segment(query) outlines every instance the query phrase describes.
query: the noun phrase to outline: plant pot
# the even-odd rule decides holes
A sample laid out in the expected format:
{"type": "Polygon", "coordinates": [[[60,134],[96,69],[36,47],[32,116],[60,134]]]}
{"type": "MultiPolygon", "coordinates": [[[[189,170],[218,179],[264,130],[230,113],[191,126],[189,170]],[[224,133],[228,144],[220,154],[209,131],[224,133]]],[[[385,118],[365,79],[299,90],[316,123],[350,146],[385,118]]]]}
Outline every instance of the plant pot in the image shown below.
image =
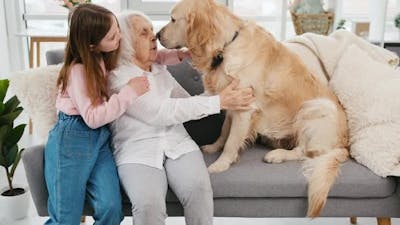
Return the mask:
{"type": "Polygon", "coordinates": [[[0,189],[0,218],[8,218],[12,220],[16,220],[25,218],[27,216],[29,207],[29,190],[28,188],[21,185],[15,185],[15,188],[23,188],[25,191],[25,193],[19,195],[13,196],[3,196],[2,193],[9,189],[8,186],[0,189]]]}

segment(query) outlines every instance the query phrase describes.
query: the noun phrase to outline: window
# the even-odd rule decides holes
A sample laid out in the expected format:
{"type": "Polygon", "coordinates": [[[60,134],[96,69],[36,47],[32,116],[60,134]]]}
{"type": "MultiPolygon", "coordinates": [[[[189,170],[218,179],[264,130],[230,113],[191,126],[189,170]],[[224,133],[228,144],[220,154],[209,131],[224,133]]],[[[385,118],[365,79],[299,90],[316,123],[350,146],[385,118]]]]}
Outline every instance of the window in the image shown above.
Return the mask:
{"type": "Polygon", "coordinates": [[[400,0],[350,0],[335,0],[339,2],[339,13],[339,17],[346,20],[346,26],[348,30],[352,30],[353,23],[359,21],[369,22],[370,24],[369,36],[368,39],[374,42],[399,42],[400,40],[399,30],[394,25],[394,19],[398,12],[400,14],[400,0]]]}
{"type": "MultiPolygon", "coordinates": [[[[234,13],[246,19],[255,21],[266,29],[273,34],[276,38],[281,40],[286,39],[287,21],[288,17],[287,10],[287,0],[270,0],[266,1],[254,0],[231,0],[230,3],[234,13]]],[[[291,28],[290,33],[294,30],[291,28]]]]}
{"type": "MultiPolygon", "coordinates": [[[[346,25],[348,30],[352,30],[352,24],[356,21],[365,21],[375,24],[370,26],[370,40],[379,40],[383,33],[384,40],[390,42],[400,42],[400,30],[394,26],[394,18],[400,11],[400,0],[323,0],[325,9],[330,8],[334,8],[336,21],[343,19],[347,21],[346,25]],[[384,6],[387,1],[386,14],[384,8],[378,9],[384,6]],[[386,20],[381,19],[386,15],[386,20]]],[[[288,10],[288,5],[292,0],[215,0],[221,3],[227,5],[233,12],[242,18],[255,21],[274,35],[277,40],[285,40],[294,36],[294,30],[290,14],[288,10]]],[[[66,19],[69,10],[62,6],[62,0],[18,0],[23,3],[25,27],[28,31],[33,30],[46,33],[66,34],[68,28],[66,19]]],[[[169,13],[171,9],[179,0],[92,0],[92,2],[106,7],[115,13],[118,13],[127,8],[142,11],[148,15],[153,21],[155,31],[158,31],[170,18],[169,13]]],[[[64,47],[59,43],[49,43],[42,46],[42,53],[49,49],[64,47]]]]}
{"type": "Polygon", "coordinates": [[[386,42],[399,42],[400,40],[400,29],[396,27],[394,21],[396,16],[400,14],[400,0],[388,0],[387,10],[385,26],[385,36],[384,38],[386,42]]]}
{"type": "MultiPolygon", "coordinates": [[[[60,0],[43,0],[39,1],[35,0],[23,0],[24,6],[24,11],[25,29],[27,33],[40,34],[48,35],[46,34],[66,35],[68,29],[67,18],[68,13],[68,9],[62,6],[64,1],[60,0]]],[[[123,7],[127,6],[122,3],[126,0],[92,0],[93,3],[101,5],[109,9],[115,13],[117,13],[121,11],[123,7]]],[[[59,43],[48,42],[40,45],[41,52],[40,59],[43,65],[45,61],[45,52],[51,49],[57,49],[64,48],[65,43],[59,43]]],[[[25,33],[22,30],[21,33],[25,33]]]]}
{"type": "MultiPolygon", "coordinates": [[[[149,16],[153,19],[162,20],[169,20],[169,15],[170,11],[172,8],[179,0],[127,0],[128,2],[128,8],[141,11],[148,15],[149,16]]],[[[227,0],[215,0],[218,2],[223,4],[227,4],[227,0]]],[[[197,1],[201,1],[203,0],[199,0],[197,1]]]]}
{"type": "Polygon", "coordinates": [[[369,17],[368,8],[369,10],[369,1],[365,0],[343,0],[343,8],[342,10],[344,19],[363,20],[368,19],[369,17]]]}

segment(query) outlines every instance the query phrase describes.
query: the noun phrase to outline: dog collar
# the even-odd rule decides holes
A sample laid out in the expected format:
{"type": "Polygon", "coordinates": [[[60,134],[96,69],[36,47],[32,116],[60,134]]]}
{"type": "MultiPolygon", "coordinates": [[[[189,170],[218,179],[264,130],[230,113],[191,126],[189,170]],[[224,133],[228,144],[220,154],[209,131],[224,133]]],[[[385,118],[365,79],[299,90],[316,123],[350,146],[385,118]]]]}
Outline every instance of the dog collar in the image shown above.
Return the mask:
{"type": "Polygon", "coordinates": [[[234,35],[231,41],[228,42],[224,44],[224,46],[222,50],[218,52],[219,53],[214,56],[213,56],[211,64],[211,70],[215,70],[223,61],[224,57],[223,56],[223,52],[226,46],[227,46],[233,42],[237,37],[239,35],[239,31],[235,31],[234,35]]]}

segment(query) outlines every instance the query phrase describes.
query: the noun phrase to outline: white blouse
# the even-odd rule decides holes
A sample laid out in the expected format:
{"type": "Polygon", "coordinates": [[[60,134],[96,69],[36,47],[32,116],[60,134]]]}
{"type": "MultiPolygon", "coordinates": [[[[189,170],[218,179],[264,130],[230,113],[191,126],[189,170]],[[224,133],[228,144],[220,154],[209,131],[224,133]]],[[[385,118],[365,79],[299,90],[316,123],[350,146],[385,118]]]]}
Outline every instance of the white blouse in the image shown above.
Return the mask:
{"type": "Polygon", "coordinates": [[[131,78],[144,75],[148,77],[150,88],[148,92],[141,96],[137,97],[124,114],[113,122],[110,127],[112,132],[112,142],[114,150],[114,155],[117,166],[129,163],[135,163],[144,164],[156,168],[163,169],[164,157],[175,159],[188,152],[199,150],[199,148],[186,131],[183,125],[184,122],[191,120],[196,120],[212,114],[216,114],[220,112],[220,101],[219,96],[195,96],[188,98],[190,96],[178,83],[168,71],[164,65],[153,64],[151,72],[144,71],[136,65],[122,66],[110,73],[110,88],[111,92],[118,92],[131,78]]]}

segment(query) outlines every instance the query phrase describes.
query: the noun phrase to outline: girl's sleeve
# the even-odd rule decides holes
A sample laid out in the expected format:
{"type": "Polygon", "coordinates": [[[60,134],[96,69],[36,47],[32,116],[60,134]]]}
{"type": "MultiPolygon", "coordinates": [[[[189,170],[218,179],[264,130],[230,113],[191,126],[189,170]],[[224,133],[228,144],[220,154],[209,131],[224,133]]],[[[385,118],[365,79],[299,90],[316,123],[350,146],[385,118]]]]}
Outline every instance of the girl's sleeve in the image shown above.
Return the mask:
{"type": "Polygon", "coordinates": [[[71,71],[68,89],[68,93],[72,101],[85,122],[90,128],[95,129],[111,122],[121,116],[137,97],[137,95],[133,89],[130,86],[126,85],[121,89],[119,93],[116,93],[110,96],[108,100],[98,104],[99,105],[93,105],[88,95],[86,87],[86,81],[84,77],[84,69],[82,65],[76,64],[78,65],[74,65],[71,71]]]}
{"type": "Polygon", "coordinates": [[[159,50],[157,53],[156,63],[163,65],[174,65],[180,63],[181,61],[178,56],[178,50],[174,49],[170,50],[171,49],[161,49],[163,50],[159,50]]]}

